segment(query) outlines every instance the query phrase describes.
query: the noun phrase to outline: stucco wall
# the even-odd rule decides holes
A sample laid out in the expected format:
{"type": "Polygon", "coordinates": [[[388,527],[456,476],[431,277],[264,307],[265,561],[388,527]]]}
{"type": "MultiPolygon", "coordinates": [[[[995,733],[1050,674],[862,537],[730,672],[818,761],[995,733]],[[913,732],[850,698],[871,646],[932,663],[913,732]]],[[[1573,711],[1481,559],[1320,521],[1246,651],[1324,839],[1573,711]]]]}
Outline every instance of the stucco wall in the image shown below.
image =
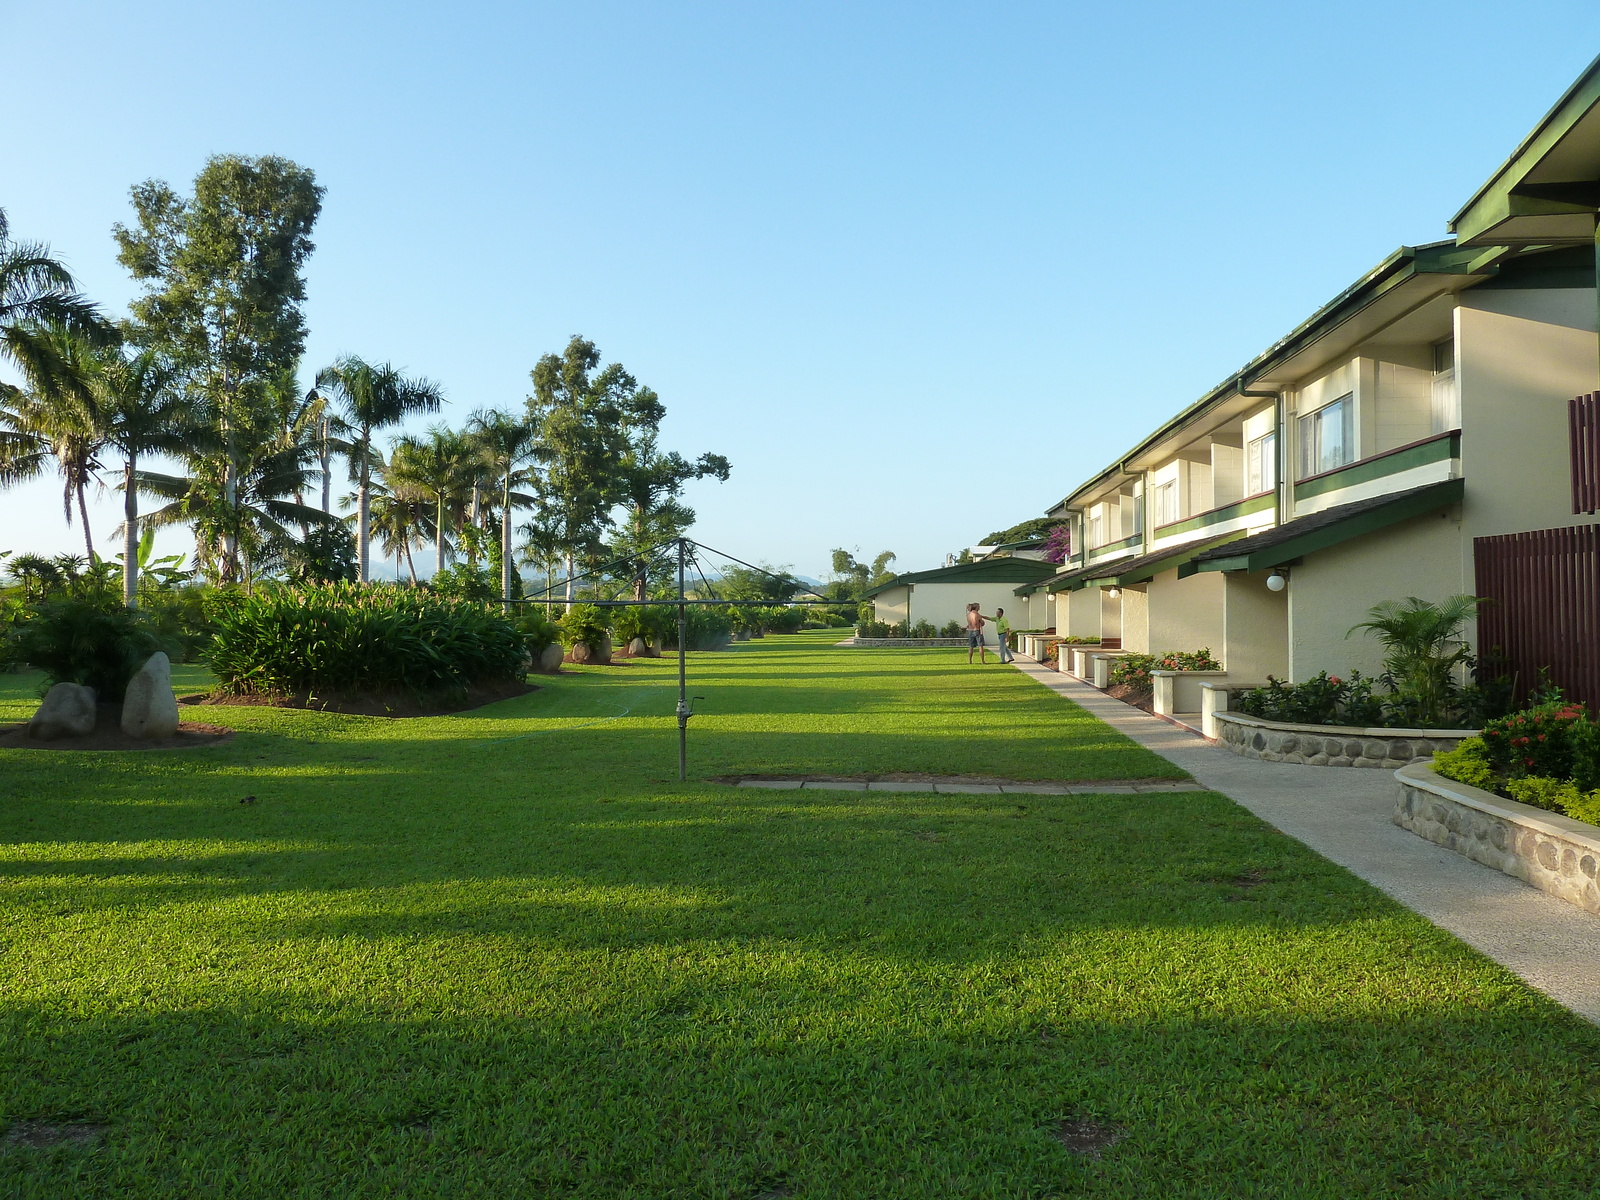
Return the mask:
{"type": "Polygon", "coordinates": [[[887,623],[897,623],[905,619],[905,607],[908,589],[904,586],[887,589],[872,598],[873,610],[875,619],[887,623]]]}
{"type": "Polygon", "coordinates": [[[1467,293],[1455,314],[1462,420],[1461,457],[1466,486],[1463,508],[1464,532],[1468,538],[1591,523],[1597,518],[1571,514],[1568,456],[1567,408],[1571,397],[1597,389],[1596,293],[1589,289],[1540,289],[1536,290],[1478,290],[1467,293]]]}
{"type": "Polygon", "coordinates": [[[1171,650],[1189,651],[1206,647],[1220,658],[1224,648],[1224,631],[1223,576],[1216,572],[1202,572],[1180,580],[1175,569],[1158,574],[1147,586],[1146,599],[1148,618],[1148,653],[1159,653],[1171,650]]]}
{"type": "Polygon", "coordinates": [[[1224,645],[1218,652],[1228,672],[1230,685],[1264,685],[1268,674],[1287,679],[1289,671],[1288,591],[1274,593],[1266,587],[1267,572],[1216,573],[1224,582],[1224,645]]]}
{"type": "Polygon", "coordinates": [[[913,623],[926,620],[940,627],[952,619],[964,624],[967,603],[976,601],[984,615],[993,617],[997,608],[1004,608],[1012,628],[1028,628],[1026,605],[1023,599],[1014,595],[1018,583],[989,582],[985,583],[923,583],[913,585],[910,607],[910,619],[913,623]]]}
{"type": "MultiPolygon", "coordinates": [[[[1147,597],[1144,587],[1123,588],[1119,599],[1107,598],[1109,605],[1120,607],[1120,633],[1123,649],[1139,653],[1150,653],[1147,597]]],[[[1103,628],[1103,632],[1109,636],[1111,632],[1109,628],[1103,628]]]]}
{"type": "Polygon", "coordinates": [[[1056,594],[1057,632],[1062,635],[1088,638],[1101,636],[1102,632],[1102,603],[1101,588],[1084,588],[1076,591],[1064,591],[1056,594]],[[1061,624],[1065,613],[1065,629],[1061,624]]]}
{"type": "Polygon", "coordinates": [[[1291,680],[1299,683],[1323,670],[1344,676],[1354,668],[1373,676],[1381,669],[1381,650],[1376,640],[1358,633],[1346,639],[1346,632],[1365,618],[1368,608],[1384,601],[1416,596],[1435,602],[1471,590],[1470,547],[1461,536],[1459,505],[1439,513],[1427,514],[1345,542],[1307,557],[1302,563],[1291,567],[1287,589],[1291,680]]]}

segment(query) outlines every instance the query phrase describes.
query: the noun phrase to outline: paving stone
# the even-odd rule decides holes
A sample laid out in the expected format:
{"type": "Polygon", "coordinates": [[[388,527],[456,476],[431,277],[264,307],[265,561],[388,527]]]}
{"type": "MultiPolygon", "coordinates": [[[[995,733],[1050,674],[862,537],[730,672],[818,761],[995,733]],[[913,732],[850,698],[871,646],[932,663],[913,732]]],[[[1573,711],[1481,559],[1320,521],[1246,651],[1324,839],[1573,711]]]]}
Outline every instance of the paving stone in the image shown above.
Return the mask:
{"type": "Polygon", "coordinates": [[[1197,783],[1190,781],[1158,781],[1134,784],[1134,790],[1141,792],[1181,792],[1206,790],[1197,783]]]}
{"type": "Polygon", "coordinates": [[[773,789],[799,789],[804,781],[798,780],[741,780],[739,786],[773,789]]]}
{"type": "Polygon", "coordinates": [[[1007,794],[1050,794],[1057,795],[1069,793],[1069,786],[1062,784],[1030,783],[1000,784],[1002,793],[1007,794]]]}
{"type": "Polygon", "coordinates": [[[805,789],[859,791],[864,791],[868,788],[866,781],[828,781],[806,780],[804,784],[805,789]]]}
{"type": "Polygon", "coordinates": [[[935,791],[943,793],[982,794],[1000,794],[1002,788],[998,785],[990,784],[940,783],[934,785],[935,791]]]}
{"type": "Polygon", "coordinates": [[[937,786],[932,783],[895,781],[873,781],[868,786],[868,791],[897,792],[933,792],[937,786]]]}

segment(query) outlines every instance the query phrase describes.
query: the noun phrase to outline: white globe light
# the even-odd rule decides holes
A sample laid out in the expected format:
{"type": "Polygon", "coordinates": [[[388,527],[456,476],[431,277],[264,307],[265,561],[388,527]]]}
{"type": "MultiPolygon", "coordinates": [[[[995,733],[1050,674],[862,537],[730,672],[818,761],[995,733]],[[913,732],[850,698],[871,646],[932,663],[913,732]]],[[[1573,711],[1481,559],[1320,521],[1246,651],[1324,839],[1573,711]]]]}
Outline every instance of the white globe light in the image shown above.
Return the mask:
{"type": "Polygon", "coordinates": [[[1287,583],[1287,577],[1278,571],[1274,570],[1268,577],[1266,581],[1266,585],[1269,590],[1276,593],[1283,591],[1287,583]]]}

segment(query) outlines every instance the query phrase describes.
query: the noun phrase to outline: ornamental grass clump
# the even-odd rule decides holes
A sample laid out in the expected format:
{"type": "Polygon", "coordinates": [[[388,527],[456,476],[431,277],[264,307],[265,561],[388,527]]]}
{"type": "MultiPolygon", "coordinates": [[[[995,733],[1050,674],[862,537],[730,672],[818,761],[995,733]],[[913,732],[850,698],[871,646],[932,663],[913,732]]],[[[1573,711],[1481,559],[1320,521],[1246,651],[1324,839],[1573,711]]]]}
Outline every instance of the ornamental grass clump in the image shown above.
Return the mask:
{"type": "Polygon", "coordinates": [[[429,595],[424,591],[381,586],[336,585],[264,589],[253,595],[223,594],[216,597],[212,617],[216,630],[205,658],[227,694],[260,696],[369,695],[403,692],[419,697],[461,696],[473,687],[520,682],[526,674],[526,638],[505,616],[478,603],[429,595]]]}

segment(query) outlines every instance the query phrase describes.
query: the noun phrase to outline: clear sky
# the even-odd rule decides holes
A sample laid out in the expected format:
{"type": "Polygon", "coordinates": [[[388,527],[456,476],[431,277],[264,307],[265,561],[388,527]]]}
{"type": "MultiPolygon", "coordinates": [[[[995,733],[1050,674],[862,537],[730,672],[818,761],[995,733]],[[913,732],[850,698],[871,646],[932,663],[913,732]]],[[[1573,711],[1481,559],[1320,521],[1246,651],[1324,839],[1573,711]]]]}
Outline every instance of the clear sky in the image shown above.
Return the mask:
{"type": "MultiPolygon", "coordinates": [[[[482,406],[520,407],[534,360],[580,331],[660,393],[668,408],[663,445],[730,457],[731,481],[693,485],[698,537],[723,550],[823,575],[832,546],[897,552],[911,570],[1042,510],[1281,335],[1399,245],[1429,241],[1600,49],[1600,7],[1591,0],[1346,0],[1340,3],[693,3],[119,2],[0,0],[0,42],[10,117],[0,159],[0,200],[17,235],[51,242],[94,297],[119,314],[133,293],[109,238],[135,182],[156,176],[186,189],[210,153],[282,154],[312,168],[328,191],[309,270],[307,375],[343,351],[394,361],[445,385],[453,422],[482,406]]],[[[0,493],[0,547],[56,552],[74,548],[54,480],[0,493]]],[[[107,494],[93,512],[100,552],[110,555],[117,498],[107,494]]]]}

